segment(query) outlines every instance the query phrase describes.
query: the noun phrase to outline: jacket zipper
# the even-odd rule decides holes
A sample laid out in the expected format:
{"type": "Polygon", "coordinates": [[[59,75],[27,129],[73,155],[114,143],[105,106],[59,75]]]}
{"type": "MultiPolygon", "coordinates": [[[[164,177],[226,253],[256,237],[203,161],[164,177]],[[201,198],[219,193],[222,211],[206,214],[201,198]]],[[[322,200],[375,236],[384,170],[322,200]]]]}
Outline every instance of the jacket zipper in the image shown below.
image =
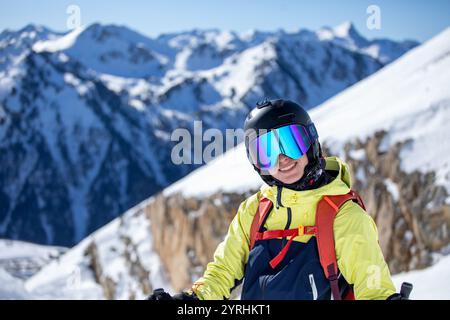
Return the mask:
{"type": "Polygon", "coordinates": [[[313,300],[317,300],[318,298],[318,293],[313,274],[309,274],[309,280],[311,287],[313,298],[313,300]]]}

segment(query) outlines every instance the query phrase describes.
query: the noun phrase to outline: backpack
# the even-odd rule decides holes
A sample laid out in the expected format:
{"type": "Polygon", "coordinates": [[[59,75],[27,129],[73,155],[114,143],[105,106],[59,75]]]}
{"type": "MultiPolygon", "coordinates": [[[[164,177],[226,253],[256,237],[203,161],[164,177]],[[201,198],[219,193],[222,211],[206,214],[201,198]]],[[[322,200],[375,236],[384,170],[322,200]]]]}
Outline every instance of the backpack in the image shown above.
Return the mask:
{"type": "MultiPolygon", "coordinates": [[[[282,230],[271,230],[260,232],[273,206],[272,201],[266,197],[262,197],[259,202],[258,209],[253,219],[250,231],[250,250],[252,250],[256,241],[261,240],[290,237],[289,240],[280,252],[270,262],[270,266],[274,269],[284,258],[294,238],[298,236],[309,235],[315,235],[317,240],[318,250],[320,262],[325,275],[330,284],[332,296],[334,300],[342,300],[338,283],[338,276],[339,274],[336,256],[334,240],[333,223],[336,216],[343,204],[350,200],[356,202],[359,206],[365,210],[364,204],[357,192],[351,190],[348,194],[341,195],[323,196],[318,203],[316,213],[316,226],[300,226],[294,229],[282,230]]],[[[354,296],[352,290],[349,291],[344,298],[346,300],[354,300],[354,296]]]]}

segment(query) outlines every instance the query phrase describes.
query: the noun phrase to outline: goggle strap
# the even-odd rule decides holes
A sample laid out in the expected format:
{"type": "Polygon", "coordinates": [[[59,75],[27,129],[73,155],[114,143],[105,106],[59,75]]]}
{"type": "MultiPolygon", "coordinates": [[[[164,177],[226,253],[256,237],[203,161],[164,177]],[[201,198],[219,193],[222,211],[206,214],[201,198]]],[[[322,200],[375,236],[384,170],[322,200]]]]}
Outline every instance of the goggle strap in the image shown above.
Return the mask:
{"type": "Polygon", "coordinates": [[[311,144],[317,139],[318,139],[318,135],[317,131],[313,122],[312,122],[306,126],[306,128],[308,132],[308,134],[311,144]]]}

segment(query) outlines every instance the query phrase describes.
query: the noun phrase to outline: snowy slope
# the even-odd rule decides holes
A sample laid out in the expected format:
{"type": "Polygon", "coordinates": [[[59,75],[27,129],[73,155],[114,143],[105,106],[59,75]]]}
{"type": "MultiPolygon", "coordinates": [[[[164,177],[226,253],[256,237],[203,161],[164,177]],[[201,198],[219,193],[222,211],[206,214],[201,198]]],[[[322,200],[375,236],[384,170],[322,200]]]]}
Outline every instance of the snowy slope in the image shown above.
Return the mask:
{"type": "Polygon", "coordinates": [[[55,299],[144,299],[153,288],[163,287],[171,291],[158,256],[153,252],[149,221],[146,217],[143,209],[146,201],[128,211],[121,217],[115,220],[89,236],[57,261],[52,262],[30,279],[26,281],[26,290],[36,298],[55,299]],[[147,284],[151,286],[144,289],[147,284]]]}
{"type": "Polygon", "coordinates": [[[65,252],[67,248],[47,246],[37,245],[36,244],[19,241],[16,241],[0,239],[0,260],[8,259],[21,258],[28,259],[26,258],[34,259],[32,258],[40,259],[51,258],[56,257],[65,252]]]}
{"type": "Polygon", "coordinates": [[[32,276],[51,261],[57,259],[68,250],[67,248],[47,246],[38,245],[19,241],[4,240],[0,240],[0,268],[17,278],[26,279],[32,276]]]}
{"type": "Polygon", "coordinates": [[[23,281],[10,275],[10,274],[1,268],[0,269],[0,300],[8,300],[29,299],[33,299],[33,296],[25,289],[23,281]]]}
{"type": "Polygon", "coordinates": [[[444,256],[435,265],[423,270],[418,270],[400,274],[393,277],[393,280],[396,286],[397,290],[400,290],[402,282],[410,282],[414,285],[410,298],[416,300],[450,300],[450,289],[448,285],[450,282],[450,256],[444,256]]]}
{"type": "Polygon", "coordinates": [[[445,186],[450,191],[450,161],[448,156],[450,152],[450,129],[448,125],[450,118],[450,92],[448,84],[450,83],[450,29],[447,29],[421,46],[412,50],[397,61],[314,109],[311,116],[316,123],[322,140],[328,140],[334,149],[338,149],[342,142],[355,137],[363,138],[379,130],[385,130],[389,133],[384,143],[384,148],[388,148],[397,142],[413,139],[401,155],[403,168],[407,173],[417,169],[421,171],[435,171],[437,175],[437,182],[445,186]]]}
{"type": "Polygon", "coordinates": [[[202,167],[171,185],[162,192],[166,197],[176,193],[180,193],[187,197],[195,196],[196,197],[205,197],[218,191],[231,192],[243,192],[257,189],[261,186],[262,182],[259,176],[249,163],[247,159],[245,147],[241,144],[202,167]]]}
{"type": "Polygon", "coordinates": [[[18,241],[4,240],[0,239],[0,300],[5,299],[32,299],[37,298],[25,289],[25,280],[31,277],[47,264],[56,259],[66,252],[66,248],[46,246],[39,245],[18,241]]]}

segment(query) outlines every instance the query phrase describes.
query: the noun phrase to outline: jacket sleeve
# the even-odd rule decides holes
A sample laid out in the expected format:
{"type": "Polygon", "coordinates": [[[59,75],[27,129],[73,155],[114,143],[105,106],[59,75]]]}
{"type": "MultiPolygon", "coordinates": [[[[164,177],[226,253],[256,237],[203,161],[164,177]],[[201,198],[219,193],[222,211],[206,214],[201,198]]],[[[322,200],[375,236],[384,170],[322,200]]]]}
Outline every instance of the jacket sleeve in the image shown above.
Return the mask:
{"type": "Polygon", "coordinates": [[[220,300],[225,298],[229,298],[231,289],[235,286],[236,281],[240,281],[244,276],[244,271],[249,255],[249,236],[252,220],[257,208],[249,203],[254,201],[249,201],[250,198],[240,204],[237,214],[233,219],[229,227],[228,232],[225,238],[218,246],[214,254],[213,261],[208,264],[203,276],[193,284],[192,289],[201,300],[220,300]]]}
{"type": "Polygon", "coordinates": [[[391,295],[395,293],[395,287],[391,278],[390,272],[378,242],[378,234],[376,225],[372,218],[357,204],[349,201],[342,206],[334,222],[334,231],[336,254],[339,269],[348,283],[353,285],[354,294],[357,300],[364,299],[386,299],[391,295]]]}

